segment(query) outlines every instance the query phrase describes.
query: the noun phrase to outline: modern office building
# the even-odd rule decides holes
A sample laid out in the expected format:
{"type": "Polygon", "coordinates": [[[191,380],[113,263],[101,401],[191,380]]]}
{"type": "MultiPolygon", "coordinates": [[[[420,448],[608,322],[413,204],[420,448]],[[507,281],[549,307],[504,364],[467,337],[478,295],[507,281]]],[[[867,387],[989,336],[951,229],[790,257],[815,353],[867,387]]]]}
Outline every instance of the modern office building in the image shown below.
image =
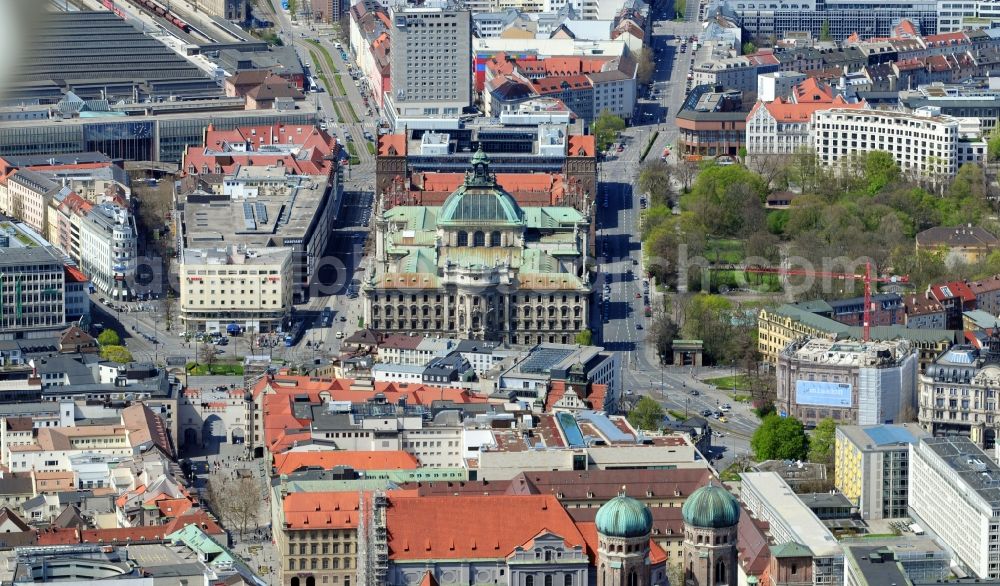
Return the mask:
{"type": "Polygon", "coordinates": [[[309,102],[300,102],[294,111],[270,110],[227,110],[209,109],[192,111],[170,114],[79,118],[0,122],[0,156],[15,155],[39,155],[56,152],[67,154],[99,151],[113,158],[129,161],[153,161],[176,164],[180,162],[187,146],[201,143],[205,128],[210,125],[217,129],[228,130],[245,126],[277,124],[275,123],[317,125],[320,117],[309,102]]]}
{"type": "Polygon", "coordinates": [[[909,469],[909,445],[929,435],[915,424],[865,426],[843,425],[837,427],[835,442],[835,487],[856,505],[862,519],[873,520],[907,517],[909,469]]]}
{"type": "Polygon", "coordinates": [[[66,328],[65,299],[64,295],[65,275],[63,256],[51,247],[18,247],[2,246],[0,250],[0,339],[30,338],[52,336],[54,331],[66,328]]]}
{"type": "Polygon", "coordinates": [[[986,155],[986,144],[977,127],[972,131],[967,131],[963,122],[954,117],[937,114],[933,108],[925,108],[909,113],[881,110],[853,110],[839,108],[814,112],[812,119],[813,145],[820,164],[833,165],[849,161],[849,157],[876,150],[889,152],[904,173],[939,181],[954,176],[960,166],[967,162],[983,162],[986,155]]]}
{"type": "Polygon", "coordinates": [[[936,535],[953,556],[953,560],[963,566],[966,571],[981,579],[996,579],[1000,577],[1000,466],[985,452],[966,437],[923,438],[918,443],[910,444],[910,509],[914,520],[936,535]]]}
{"type": "Polygon", "coordinates": [[[809,507],[798,498],[784,479],[775,472],[750,472],[739,474],[742,482],[740,499],[753,517],[769,524],[768,530],[775,545],[794,543],[808,548],[812,556],[812,585],[844,584],[844,556],[842,548],[830,531],[809,507]]]}
{"type": "Polygon", "coordinates": [[[471,13],[445,0],[431,0],[421,3],[400,3],[390,8],[389,15],[392,25],[389,33],[391,90],[384,95],[383,111],[392,126],[396,126],[398,120],[410,118],[458,119],[472,103],[472,36],[471,13]]]}
{"type": "Polygon", "coordinates": [[[587,269],[588,223],[586,217],[572,207],[521,207],[513,197],[498,186],[487,156],[480,150],[473,157],[464,181],[439,207],[400,205],[387,210],[381,202],[376,210],[375,255],[363,286],[365,323],[373,329],[393,333],[450,336],[523,344],[549,342],[572,343],[576,334],[588,328],[591,287],[587,269]]]}
{"type": "Polygon", "coordinates": [[[777,390],[776,407],[780,413],[795,416],[807,424],[816,424],[819,420],[830,417],[839,423],[866,425],[892,423],[914,413],[918,355],[908,341],[871,342],[833,341],[827,338],[808,338],[791,344],[780,353],[777,362],[777,390]]]}
{"type": "Polygon", "coordinates": [[[743,92],[726,89],[719,91],[715,86],[701,85],[694,88],[686,97],[684,103],[676,115],[676,121],[679,131],[678,146],[682,154],[706,157],[727,156],[736,156],[745,143],[745,137],[748,115],[753,103],[743,100],[743,92]]]}
{"type": "Polygon", "coordinates": [[[826,33],[832,41],[840,41],[855,33],[863,37],[892,37],[893,28],[904,18],[913,22],[923,34],[934,34],[937,30],[938,9],[937,3],[930,0],[864,0],[857,2],[842,0],[801,0],[776,3],[759,0],[724,0],[721,4],[722,13],[737,23],[751,39],[783,38],[788,32],[807,32],[814,38],[821,38],[826,33]]]}

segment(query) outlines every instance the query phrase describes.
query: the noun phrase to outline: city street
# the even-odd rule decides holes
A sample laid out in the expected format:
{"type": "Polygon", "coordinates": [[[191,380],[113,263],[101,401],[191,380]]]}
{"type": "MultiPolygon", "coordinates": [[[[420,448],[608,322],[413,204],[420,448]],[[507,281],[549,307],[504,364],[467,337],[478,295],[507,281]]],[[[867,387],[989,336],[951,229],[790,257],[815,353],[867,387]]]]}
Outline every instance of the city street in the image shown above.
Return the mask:
{"type": "Polygon", "coordinates": [[[643,279],[645,261],[639,240],[640,196],[632,190],[642,163],[640,159],[652,133],[659,132],[646,160],[660,156],[665,146],[671,148],[671,157],[676,157],[678,132],[674,117],[686,94],[686,75],[691,63],[691,52],[680,53],[680,40],[700,32],[697,1],[687,2],[686,21],[662,20],[664,14],[672,14],[672,8],[658,9],[652,42],[657,53],[653,87],[659,90],[655,99],[641,99],[637,108],[633,125],[622,133],[623,152],[611,152],[599,165],[601,189],[597,206],[598,235],[597,254],[602,267],[596,285],[594,323],[604,323],[595,340],[606,348],[619,353],[623,371],[623,389],[632,396],[650,395],[662,403],[665,409],[697,415],[706,410],[715,411],[724,403],[732,403],[733,411],[727,415],[725,424],[711,417],[712,427],[719,437],[714,442],[724,457],[717,464],[720,470],[749,450],[749,438],[759,423],[747,405],[733,401],[730,394],[700,382],[698,377],[731,375],[729,369],[703,369],[696,374],[691,368],[662,367],[652,344],[644,342],[652,319],[644,316],[644,307],[651,304],[653,311],[660,311],[655,299],[649,304],[650,291],[643,279]],[[602,301],[606,283],[608,287],[607,302],[602,301]]]}

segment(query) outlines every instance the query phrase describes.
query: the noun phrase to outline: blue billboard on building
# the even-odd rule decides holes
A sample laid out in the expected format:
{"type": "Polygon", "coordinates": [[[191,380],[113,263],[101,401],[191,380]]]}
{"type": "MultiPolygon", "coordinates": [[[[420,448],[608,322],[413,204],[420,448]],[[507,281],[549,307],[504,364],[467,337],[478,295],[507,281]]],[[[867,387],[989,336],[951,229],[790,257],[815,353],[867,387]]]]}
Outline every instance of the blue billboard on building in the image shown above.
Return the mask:
{"type": "Polygon", "coordinates": [[[803,405],[848,408],[852,407],[852,386],[848,383],[840,383],[796,380],[796,404],[803,405]]]}

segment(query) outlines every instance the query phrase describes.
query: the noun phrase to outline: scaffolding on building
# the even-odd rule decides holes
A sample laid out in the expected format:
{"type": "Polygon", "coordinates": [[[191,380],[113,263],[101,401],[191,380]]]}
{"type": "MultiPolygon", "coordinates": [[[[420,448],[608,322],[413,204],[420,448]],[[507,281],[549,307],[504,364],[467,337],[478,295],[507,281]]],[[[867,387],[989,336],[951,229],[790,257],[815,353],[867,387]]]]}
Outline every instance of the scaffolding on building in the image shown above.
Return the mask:
{"type": "Polygon", "coordinates": [[[383,586],[387,584],[388,562],[388,551],[385,512],[388,502],[385,492],[381,490],[375,490],[368,499],[363,491],[359,491],[359,501],[358,544],[357,576],[356,581],[359,586],[383,586]]]}

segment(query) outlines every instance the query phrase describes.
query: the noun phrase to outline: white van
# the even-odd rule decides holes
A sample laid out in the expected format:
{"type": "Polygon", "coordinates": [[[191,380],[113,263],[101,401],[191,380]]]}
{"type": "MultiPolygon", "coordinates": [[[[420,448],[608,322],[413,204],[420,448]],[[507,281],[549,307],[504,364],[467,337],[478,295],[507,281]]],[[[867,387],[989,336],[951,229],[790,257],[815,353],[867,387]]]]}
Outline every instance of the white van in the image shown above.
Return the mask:
{"type": "Polygon", "coordinates": [[[335,48],[338,49],[342,49],[342,45],[340,42],[336,42],[335,44],[335,48]]]}

